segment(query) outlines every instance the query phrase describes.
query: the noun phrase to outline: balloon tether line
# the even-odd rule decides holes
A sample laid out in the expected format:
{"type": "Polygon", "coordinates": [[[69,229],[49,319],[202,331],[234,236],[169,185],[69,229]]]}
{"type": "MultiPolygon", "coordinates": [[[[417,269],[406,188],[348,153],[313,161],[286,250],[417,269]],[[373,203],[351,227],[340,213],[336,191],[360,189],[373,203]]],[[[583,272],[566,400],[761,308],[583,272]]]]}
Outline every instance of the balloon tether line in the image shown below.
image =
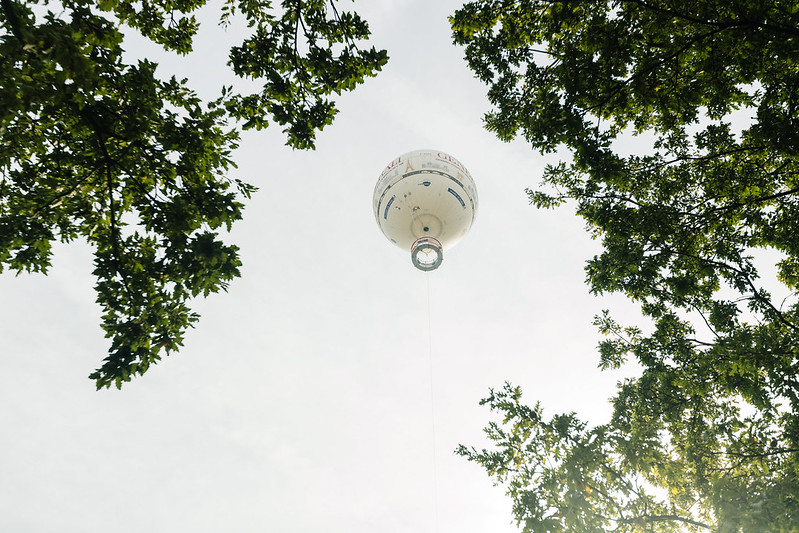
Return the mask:
{"type": "Polygon", "coordinates": [[[436,426],[435,405],[433,360],[432,337],[431,305],[430,288],[430,274],[428,271],[425,275],[427,287],[427,306],[428,328],[428,348],[429,370],[430,395],[431,415],[432,441],[433,484],[433,501],[435,529],[436,533],[439,531],[438,504],[437,460],[436,457],[436,426]]]}

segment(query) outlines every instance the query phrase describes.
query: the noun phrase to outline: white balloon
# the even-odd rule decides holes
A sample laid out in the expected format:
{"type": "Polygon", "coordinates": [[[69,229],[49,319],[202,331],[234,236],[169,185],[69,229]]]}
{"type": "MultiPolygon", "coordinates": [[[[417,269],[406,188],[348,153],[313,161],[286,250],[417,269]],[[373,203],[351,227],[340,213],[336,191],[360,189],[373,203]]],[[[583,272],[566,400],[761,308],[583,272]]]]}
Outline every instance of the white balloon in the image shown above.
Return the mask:
{"type": "Polygon", "coordinates": [[[473,224],[477,211],[478,199],[474,182],[468,170],[455,158],[443,152],[432,150],[417,150],[403,155],[392,161],[381,174],[375,188],[373,201],[375,216],[384,235],[399,247],[411,251],[413,265],[424,271],[436,269],[443,259],[443,249],[452,247],[464,237],[473,224]]]}

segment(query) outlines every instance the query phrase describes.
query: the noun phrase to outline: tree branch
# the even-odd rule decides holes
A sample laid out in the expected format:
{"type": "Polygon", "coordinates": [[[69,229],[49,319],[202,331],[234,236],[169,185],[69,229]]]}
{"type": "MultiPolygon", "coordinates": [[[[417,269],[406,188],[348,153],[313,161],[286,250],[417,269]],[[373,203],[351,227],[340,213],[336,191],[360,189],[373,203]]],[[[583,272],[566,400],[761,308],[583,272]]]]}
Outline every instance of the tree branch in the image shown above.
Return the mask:
{"type": "Polygon", "coordinates": [[[104,164],[106,176],[106,183],[108,190],[110,223],[111,235],[112,252],[117,273],[119,274],[129,298],[133,301],[133,295],[126,277],[121,268],[121,254],[119,248],[120,234],[117,222],[116,209],[113,195],[114,189],[114,184],[110,166],[110,158],[104,143],[101,142],[105,160],[104,164]]]}
{"type": "Polygon", "coordinates": [[[730,456],[745,459],[763,458],[776,455],[786,454],[799,452],[799,448],[791,448],[787,449],[781,449],[768,452],[758,453],[725,452],[708,452],[712,455],[730,456]]]}
{"type": "Polygon", "coordinates": [[[799,327],[786,319],[781,311],[775,307],[771,301],[761,295],[750,277],[741,269],[723,262],[702,257],[685,252],[668,248],[664,248],[664,252],[691,258],[695,259],[707,265],[718,267],[734,272],[743,278],[746,283],[752,290],[752,298],[762,303],[774,313],[780,322],[795,332],[799,332],[799,327]]]}
{"type": "Polygon", "coordinates": [[[99,126],[90,114],[90,110],[81,113],[92,129],[97,139],[98,145],[103,154],[103,162],[106,180],[106,185],[108,192],[112,255],[116,272],[120,277],[130,300],[134,300],[133,293],[129,285],[126,277],[121,267],[121,255],[119,247],[120,234],[118,226],[117,216],[113,193],[114,193],[114,182],[111,170],[112,160],[106,145],[106,139],[99,126]]]}
{"type": "Polygon", "coordinates": [[[676,521],[707,529],[711,529],[711,525],[699,521],[677,515],[651,515],[645,514],[634,518],[628,519],[619,519],[619,522],[627,524],[643,524],[659,522],[667,522],[676,521]]]}
{"type": "Polygon", "coordinates": [[[753,21],[731,21],[725,22],[702,19],[695,17],[666,8],[652,4],[644,0],[626,0],[629,2],[636,4],[640,7],[676,18],[682,19],[692,23],[705,26],[709,26],[721,29],[744,28],[756,28],[789,35],[794,36],[799,36],[799,32],[796,28],[779,26],[765,23],[760,23],[753,21]]]}

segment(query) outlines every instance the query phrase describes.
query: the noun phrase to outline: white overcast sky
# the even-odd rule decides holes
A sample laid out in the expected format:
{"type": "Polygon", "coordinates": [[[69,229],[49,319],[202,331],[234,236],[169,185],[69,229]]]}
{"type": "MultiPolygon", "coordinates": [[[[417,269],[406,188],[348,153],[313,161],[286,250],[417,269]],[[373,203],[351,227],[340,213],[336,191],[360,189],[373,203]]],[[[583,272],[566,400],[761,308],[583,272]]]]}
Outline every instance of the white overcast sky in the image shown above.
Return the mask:
{"type": "MultiPolygon", "coordinates": [[[[0,274],[0,532],[194,532],[512,533],[511,502],[480,468],[451,453],[459,443],[483,445],[482,429],[491,417],[478,400],[507,380],[523,387],[528,402],[541,401],[546,413],[572,411],[599,423],[611,412],[607,400],[621,374],[599,372],[593,316],[608,306],[630,312],[622,298],[592,298],[584,284],[584,262],[599,250],[570,208],[541,212],[529,205],[524,189],[538,184],[546,161],[523,142],[501,143],[483,129],[481,118],[489,108],[484,87],[474,78],[451,40],[447,18],[460,4],[456,1],[370,0],[353,5],[370,23],[376,46],[389,49],[390,62],[378,77],[339,99],[340,115],[320,136],[316,152],[288,150],[278,127],[245,135],[233,174],[261,188],[228,239],[240,246],[245,268],[227,292],[193,304],[203,318],[186,336],[185,347],[122,388],[97,392],[86,376],[98,366],[107,349],[94,300],[91,251],[79,242],[57,247],[49,276],[0,274]],[[455,249],[445,251],[443,267],[427,275],[413,268],[408,255],[384,239],[372,215],[372,190],[383,167],[399,154],[424,147],[450,152],[471,170],[481,205],[471,232],[455,249]]],[[[159,73],[187,76],[202,94],[214,97],[225,78],[226,42],[238,38],[209,26],[199,36],[195,53],[187,58],[162,58],[159,73]]],[[[133,42],[127,49],[134,57],[143,49],[133,42]]]]}

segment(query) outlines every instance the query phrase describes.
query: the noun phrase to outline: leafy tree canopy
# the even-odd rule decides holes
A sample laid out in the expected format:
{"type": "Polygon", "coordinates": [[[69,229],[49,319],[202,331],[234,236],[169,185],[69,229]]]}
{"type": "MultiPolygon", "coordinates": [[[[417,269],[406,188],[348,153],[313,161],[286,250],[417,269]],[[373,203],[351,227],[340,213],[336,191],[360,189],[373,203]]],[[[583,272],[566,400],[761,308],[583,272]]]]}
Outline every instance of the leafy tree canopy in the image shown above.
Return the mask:
{"type": "Polygon", "coordinates": [[[544,153],[565,147],[573,158],[547,168],[541,189],[528,191],[533,204],[549,208],[571,201],[604,251],[586,263],[587,282],[594,293],[622,292],[638,303],[651,324],[645,328],[619,325],[606,313],[595,322],[608,337],[600,345],[600,368],[615,368],[632,359],[641,367],[640,377],[622,382],[613,400],[614,414],[607,423],[591,428],[572,414],[544,418],[541,409],[523,406],[518,388],[508,385],[483,401],[502,418],[486,428],[493,450],[462,447],[459,453],[484,466],[497,483],[504,484],[513,500],[514,515],[525,531],[799,531],[799,260],[799,4],[792,0],[482,0],[468,3],[451,18],[455,43],[465,46],[466,59],[478,78],[486,83],[493,110],[486,115],[486,126],[504,140],[521,136],[544,153]],[[773,298],[760,281],[754,259],[779,255],[776,267],[786,298],[773,298]]]}
{"type": "Polygon", "coordinates": [[[91,377],[99,388],[127,381],[182,344],[183,333],[199,318],[186,305],[190,298],[219,291],[240,273],[237,247],[223,243],[218,232],[242,217],[242,198],[249,197],[255,187],[226,176],[234,163],[230,156],[239,139],[235,123],[246,129],[266,127],[270,120],[284,127],[290,147],[314,148],[314,132],[331,123],[337,110],[330,96],[351,89],[380,70],[387,60],[387,52],[357,47],[369,34],[368,24],[355,13],[339,11],[334,0],[285,0],[277,7],[269,0],[227,0],[221,5],[220,20],[225,25],[235,17],[245,19],[249,34],[230,51],[228,64],[237,76],[262,81],[262,91],[243,95],[226,86],[214,101],[202,102],[184,80],[158,77],[155,63],[144,59],[128,65],[123,60],[123,25],[133,29],[170,52],[188,54],[199,25],[193,13],[205,4],[205,0],[88,0],[36,1],[0,0],[0,270],[47,272],[53,240],[85,239],[94,247],[97,300],[103,311],[102,326],[111,341],[109,354],[91,377]]]}

